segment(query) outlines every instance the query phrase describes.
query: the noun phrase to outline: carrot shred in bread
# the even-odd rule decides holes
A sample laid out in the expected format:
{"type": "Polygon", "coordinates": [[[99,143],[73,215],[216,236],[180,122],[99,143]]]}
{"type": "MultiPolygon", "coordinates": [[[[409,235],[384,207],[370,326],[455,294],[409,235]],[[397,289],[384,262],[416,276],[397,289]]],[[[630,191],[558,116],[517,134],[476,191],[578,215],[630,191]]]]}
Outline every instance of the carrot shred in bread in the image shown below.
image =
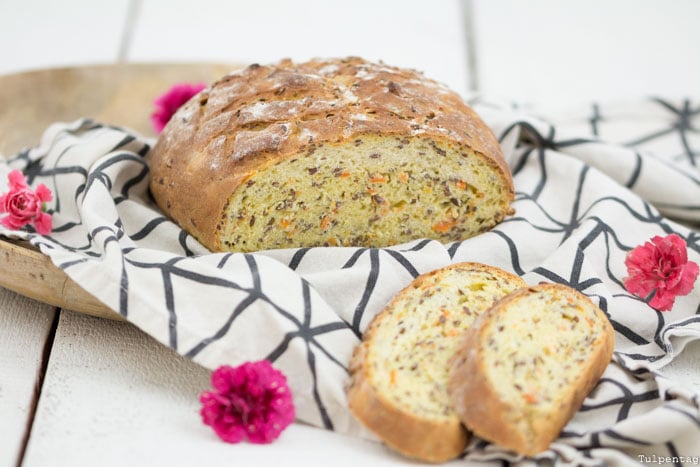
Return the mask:
{"type": "Polygon", "coordinates": [[[511,174],[495,135],[459,95],[418,72],[352,57],[295,63],[287,59],[272,65],[253,65],[227,75],[184,104],[171,119],[148,156],[151,170],[150,189],[161,210],[212,251],[248,252],[268,249],[328,246],[330,237],[340,246],[385,247],[423,238],[447,242],[462,240],[488,230],[512,212],[514,193],[511,174]],[[330,225],[319,223],[325,209],[339,202],[337,215],[330,225]],[[289,230],[275,228],[280,216],[292,221],[289,230]],[[439,219],[449,219],[454,225],[442,224],[432,228],[439,219]]]}
{"type": "Polygon", "coordinates": [[[611,359],[614,345],[614,332],[606,315],[584,295],[566,286],[557,284],[541,284],[513,292],[501,300],[485,313],[466,331],[453,359],[449,385],[449,393],[454,407],[467,427],[480,437],[521,454],[532,456],[546,450],[579,408],[587,394],[594,388],[611,359]]]}
{"type": "Polygon", "coordinates": [[[387,445],[406,456],[432,462],[446,461],[461,454],[467,442],[467,434],[450,404],[447,389],[449,374],[449,362],[463,333],[480,313],[484,312],[496,301],[512,291],[525,286],[520,278],[499,269],[475,263],[459,263],[419,276],[403,290],[374,318],[364,334],[362,344],[357,347],[350,364],[352,379],[348,391],[350,409],[359,420],[382,439],[387,445]],[[471,292],[474,283],[481,285],[471,292]]]}

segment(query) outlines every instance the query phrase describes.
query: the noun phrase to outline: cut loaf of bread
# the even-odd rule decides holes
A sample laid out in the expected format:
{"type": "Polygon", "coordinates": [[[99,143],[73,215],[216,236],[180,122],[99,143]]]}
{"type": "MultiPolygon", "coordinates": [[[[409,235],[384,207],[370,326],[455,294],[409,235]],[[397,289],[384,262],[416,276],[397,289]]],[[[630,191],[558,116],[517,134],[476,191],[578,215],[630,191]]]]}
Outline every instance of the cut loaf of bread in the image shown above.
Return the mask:
{"type": "Polygon", "coordinates": [[[289,59],[270,66],[253,65],[224,77],[184,104],[168,123],[149,156],[151,170],[150,189],[161,210],[212,251],[252,251],[277,248],[335,245],[381,247],[420,238],[431,238],[446,242],[461,240],[489,229],[511,212],[510,204],[514,197],[512,179],[498,143],[490,129],[455,92],[413,70],[402,69],[353,58],[292,63],[289,59]]]}
{"type": "Polygon", "coordinates": [[[606,315],[584,295],[566,286],[555,284],[542,284],[520,290],[506,297],[485,313],[467,330],[452,363],[449,390],[453,405],[464,423],[474,434],[523,455],[534,455],[546,450],[579,408],[586,397],[596,384],[610,361],[614,345],[614,332],[606,315]]]}
{"type": "Polygon", "coordinates": [[[352,413],[391,448],[407,456],[426,461],[435,462],[445,461],[456,457],[463,452],[467,442],[467,433],[450,404],[447,389],[449,373],[448,362],[455,352],[460,336],[480,314],[486,311],[493,303],[507,294],[526,285],[520,278],[500,269],[476,263],[459,263],[419,276],[394,298],[372,321],[363,335],[363,341],[356,349],[350,365],[351,381],[348,390],[349,405],[352,413]]]}

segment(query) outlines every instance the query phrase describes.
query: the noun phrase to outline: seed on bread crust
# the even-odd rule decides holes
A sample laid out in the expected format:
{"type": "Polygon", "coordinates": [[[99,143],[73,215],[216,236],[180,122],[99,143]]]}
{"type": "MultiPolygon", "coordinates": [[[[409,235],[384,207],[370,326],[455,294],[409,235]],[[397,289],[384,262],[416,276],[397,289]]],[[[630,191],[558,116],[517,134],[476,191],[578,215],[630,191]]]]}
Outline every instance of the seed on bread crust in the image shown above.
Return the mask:
{"type": "Polygon", "coordinates": [[[467,434],[450,404],[447,389],[450,359],[453,355],[462,332],[467,329],[478,315],[484,312],[496,301],[511,292],[526,285],[520,278],[500,269],[476,263],[459,263],[420,276],[394,298],[374,319],[364,333],[363,342],[357,347],[351,362],[351,383],[348,389],[349,406],[353,414],[389,446],[403,455],[434,463],[458,457],[466,446],[467,434]]]}
{"type": "Polygon", "coordinates": [[[151,168],[151,191],[160,209],[212,251],[253,251],[275,248],[320,246],[328,243],[331,236],[337,245],[382,247],[424,237],[446,242],[465,239],[492,227],[510,213],[514,192],[511,175],[494,134],[457,94],[417,72],[353,58],[317,60],[296,64],[288,60],[272,65],[249,67],[226,76],[181,107],[160,135],[148,157],[151,168]],[[273,207],[293,223],[287,231],[265,230],[269,217],[262,212],[273,207]],[[336,201],[342,202],[332,225],[326,228],[313,221],[336,201]]]}
{"type": "Polygon", "coordinates": [[[585,296],[567,286],[556,284],[542,284],[516,291],[501,300],[487,312],[481,315],[465,333],[454,356],[449,383],[449,392],[452,403],[464,424],[477,435],[521,454],[534,455],[546,450],[579,408],[587,394],[593,389],[611,359],[614,345],[614,332],[606,315],[585,296]]]}

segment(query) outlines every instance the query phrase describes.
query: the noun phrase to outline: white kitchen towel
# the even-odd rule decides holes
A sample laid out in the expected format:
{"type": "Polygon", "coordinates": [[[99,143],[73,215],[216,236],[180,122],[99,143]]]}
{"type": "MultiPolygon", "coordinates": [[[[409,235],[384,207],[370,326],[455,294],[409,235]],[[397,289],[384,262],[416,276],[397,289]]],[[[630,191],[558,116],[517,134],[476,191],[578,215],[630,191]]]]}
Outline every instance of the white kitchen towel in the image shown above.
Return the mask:
{"type": "MultiPolygon", "coordinates": [[[[21,168],[31,185],[45,183],[53,192],[54,230],[49,236],[36,235],[29,226],[19,233],[0,228],[1,235],[26,237],[88,292],[164,344],[208,368],[266,358],[287,375],[301,421],[354,436],[369,436],[349,414],[345,393],[350,355],[373,316],[417,275],[458,261],[478,261],[513,271],[532,284],[542,281],[565,283],[587,295],[608,314],[616,332],[615,358],[582,408],[541,459],[568,465],[600,465],[611,461],[634,464],[648,455],[690,456],[700,443],[700,395],[663,376],[659,370],[681,352],[687,343],[700,337],[700,284],[689,296],[679,297],[672,312],[659,313],[623,288],[625,253],[654,236],[675,232],[687,242],[690,260],[700,263],[700,234],[671,219],[700,223],[700,105],[697,101],[652,99],[594,104],[557,112],[517,108],[475,97],[469,101],[498,135],[515,178],[515,214],[490,231],[466,241],[448,244],[422,239],[388,248],[307,248],[243,254],[212,254],[158,211],[148,192],[149,169],[144,158],[153,142],[127,130],[88,120],[51,126],[38,146],[10,157],[0,167],[0,191],[5,191],[8,171],[21,168]]],[[[529,463],[476,438],[464,453],[467,460],[504,460],[529,463]]]]}

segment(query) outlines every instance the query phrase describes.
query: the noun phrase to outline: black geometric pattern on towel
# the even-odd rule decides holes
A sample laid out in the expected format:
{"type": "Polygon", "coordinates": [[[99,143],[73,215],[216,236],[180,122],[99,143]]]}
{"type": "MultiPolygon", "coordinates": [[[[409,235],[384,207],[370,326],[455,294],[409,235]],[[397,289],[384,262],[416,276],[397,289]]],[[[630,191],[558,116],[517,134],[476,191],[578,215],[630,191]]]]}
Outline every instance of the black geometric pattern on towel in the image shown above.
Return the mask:
{"type": "MultiPolygon", "coordinates": [[[[491,231],[465,241],[445,245],[424,239],[388,248],[308,248],[241,254],[212,254],[158,211],[148,192],[148,167],[145,157],[152,142],[122,129],[89,120],[54,125],[45,132],[40,145],[9,158],[0,175],[16,167],[24,171],[31,184],[45,183],[53,190],[54,231],[46,237],[33,234],[30,227],[24,235],[85,289],[158,340],[208,368],[266,358],[286,373],[294,394],[299,419],[316,426],[358,436],[369,436],[348,413],[344,390],[349,358],[369,321],[402,288],[419,274],[459,261],[479,261],[513,271],[532,284],[542,281],[565,283],[592,298],[609,317],[617,334],[614,358],[597,387],[542,459],[573,465],[599,465],[612,461],[629,462],[644,454],[675,455],[692,452],[700,435],[700,396],[663,375],[662,367],[700,336],[700,288],[677,300],[674,311],[661,314],[623,288],[625,253],[651,237],[675,232],[687,241],[690,259],[700,263],[700,133],[700,105],[689,100],[650,99],[591,104],[555,114],[474,98],[470,102],[496,132],[513,172],[516,190],[515,213],[491,231]],[[677,221],[696,224],[695,232],[677,221]]],[[[463,457],[468,460],[519,462],[518,458],[474,437],[463,457]]]]}

